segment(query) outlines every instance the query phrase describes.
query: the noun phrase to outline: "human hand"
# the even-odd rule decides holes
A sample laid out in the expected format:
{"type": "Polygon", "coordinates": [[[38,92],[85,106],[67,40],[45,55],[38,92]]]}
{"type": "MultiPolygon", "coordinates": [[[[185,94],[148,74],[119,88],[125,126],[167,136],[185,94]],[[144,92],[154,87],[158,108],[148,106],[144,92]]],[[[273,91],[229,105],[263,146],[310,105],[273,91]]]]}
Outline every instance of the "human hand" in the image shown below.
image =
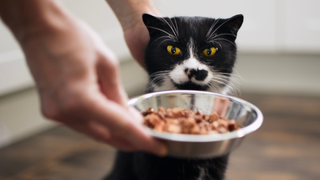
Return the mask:
{"type": "Polygon", "coordinates": [[[148,31],[143,22],[142,18],[142,14],[145,13],[151,14],[157,16],[162,16],[153,5],[150,0],[107,0],[108,3],[113,10],[119,21],[122,27],[126,43],[131,53],[134,58],[141,66],[145,68],[144,59],[144,54],[145,48],[148,43],[150,38],[148,31]]]}
{"type": "Polygon", "coordinates": [[[142,126],[142,118],[140,113],[126,105],[127,99],[126,95],[120,81],[118,61],[112,52],[104,45],[93,31],[87,26],[75,18],[61,20],[57,21],[43,32],[32,33],[23,37],[18,39],[25,54],[30,69],[35,81],[40,97],[42,111],[45,117],[64,124],[75,130],[85,134],[95,139],[106,143],[125,151],[144,150],[159,155],[164,155],[166,152],[165,146],[159,141],[153,138],[145,132],[142,126]]]}
{"type": "Polygon", "coordinates": [[[127,45],[132,55],[137,62],[143,67],[145,67],[144,60],[144,55],[145,49],[150,39],[149,34],[147,29],[143,23],[142,20],[137,20],[137,22],[127,26],[124,28],[123,29],[124,37],[127,45]]]}

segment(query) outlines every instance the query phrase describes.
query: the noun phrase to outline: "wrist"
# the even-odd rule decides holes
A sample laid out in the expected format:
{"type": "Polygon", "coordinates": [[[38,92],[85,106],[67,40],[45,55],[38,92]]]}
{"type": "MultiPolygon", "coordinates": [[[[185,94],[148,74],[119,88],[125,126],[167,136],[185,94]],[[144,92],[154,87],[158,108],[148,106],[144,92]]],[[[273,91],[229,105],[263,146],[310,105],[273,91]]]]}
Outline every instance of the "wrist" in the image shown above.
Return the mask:
{"type": "Polygon", "coordinates": [[[119,21],[123,29],[128,29],[136,25],[137,24],[142,22],[142,14],[144,13],[148,13],[156,16],[160,16],[160,14],[150,1],[151,0],[107,0],[108,3],[112,9],[119,21]]]}

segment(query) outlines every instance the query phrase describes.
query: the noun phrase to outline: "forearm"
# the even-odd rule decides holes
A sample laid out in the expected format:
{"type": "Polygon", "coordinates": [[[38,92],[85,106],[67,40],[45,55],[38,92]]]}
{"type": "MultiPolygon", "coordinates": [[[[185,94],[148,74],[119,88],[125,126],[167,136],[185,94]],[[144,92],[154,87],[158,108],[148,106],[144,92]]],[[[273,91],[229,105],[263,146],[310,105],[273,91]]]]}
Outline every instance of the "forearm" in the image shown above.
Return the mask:
{"type": "Polygon", "coordinates": [[[109,5],[112,9],[119,21],[123,29],[125,29],[129,28],[139,22],[142,21],[142,14],[145,13],[149,13],[155,15],[160,15],[160,14],[155,8],[150,0],[106,0],[109,5]]]}
{"type": "Polygon", "coordinates": [[[39,36],[44,33],[49,34],[54,28],[62,28],[68,24],[68,20],[71,16],[67,12],[57,1],[53,0],[0,0],[0,16],[3,21],[9,28],[15,36],[20,42],[31,37],[35,34],[39,36]]]}

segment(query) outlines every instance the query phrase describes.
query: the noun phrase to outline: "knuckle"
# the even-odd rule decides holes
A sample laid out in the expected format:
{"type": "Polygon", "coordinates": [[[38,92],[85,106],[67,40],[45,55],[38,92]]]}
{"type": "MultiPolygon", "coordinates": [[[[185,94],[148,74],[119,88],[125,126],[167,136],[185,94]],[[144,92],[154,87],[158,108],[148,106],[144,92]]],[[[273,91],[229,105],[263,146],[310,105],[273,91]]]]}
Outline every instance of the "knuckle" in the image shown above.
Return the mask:
{"type": "Polygon", "coordinates": [[[119,68],[120,64],[116,57],[113,53],[109,53],[109,54],[102,57],[104,63],[106,67],[107,69],[108,67],[108,70],[116,72],[117,69],[119,68]]]}
{"type": "Polygon", "coordinates": [[[82,110],[83,106],[82,102],[81,104],[81,99],[79,98],[82,98],[76,95],[72,95],[68,97],[63,100],[62,99],[61,106],[61,113],[66,114],[73,114],[78,112],[82,110]]]}
{"type": "Polygon", "coordinates": [[[41,114],[46,118],[53,120],[58,120],[60,116],[59,112],[52,108],[42,107],[41,110],[41,114]]]}
{"type": "Polygon", "coordinates": [[[116,75],[117,75],[119,67],[119,64],[116,62],[110,62],[108,65],[108,69],[109,73],[116,75]]]}
{"type": "Polygon", "coordinates": [[[42,99],[41,106],[41,112],[44,117],[60,122],[64,117],[75,114],[75,113],[80,112],[83,108],[83,104],[85,103],[81,103],[81,94],[74,92],[62,91],[64,92],[56,92],[56,94],[51,96],[44,99],[42,99]]]}
{"type": "Polygon", "coordinates": [[[76,115],[83,114],[89,111],[96,106],[96,101],[93,97],[89,95],[91,93],[83,89],[83,91],[76,91],[72,93],[70,93],[70,95],[64,98],[61,103],[61,110],[63,114],[70,115],[76,115]]]}
{"type": "Polygon", "coordinates": [[[41,104],[41,114],[46,118],[52,120],[60,122],[58,121],[60,121],[62,117],[62,113],[61,112],[54,103],[50,100],[47,101],[41,104]]]}

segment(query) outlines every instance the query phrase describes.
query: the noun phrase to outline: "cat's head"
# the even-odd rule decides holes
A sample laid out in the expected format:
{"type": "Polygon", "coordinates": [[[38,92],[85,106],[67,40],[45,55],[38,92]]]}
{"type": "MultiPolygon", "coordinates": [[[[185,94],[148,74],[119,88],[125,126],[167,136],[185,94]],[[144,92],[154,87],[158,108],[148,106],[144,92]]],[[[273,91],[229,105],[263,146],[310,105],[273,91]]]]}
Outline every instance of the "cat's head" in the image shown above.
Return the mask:
{"type": "Polygon", "coordinates": [[[203,17],[175,17],[171,18],[165,17],[157,17],[147,14],[143,14],[143,20],[149,32],[150,40],[145,52],[145,64],[150,77],[148,91],[157,91],[177,89],[200,90],[218,92],[222,93],[230,87],[229,83],[235,62],[236,58],[236,46],[235,41],[237,33],[243,22],[243,15],[237,15],[227,19],[215,19],[203,17]]]}

